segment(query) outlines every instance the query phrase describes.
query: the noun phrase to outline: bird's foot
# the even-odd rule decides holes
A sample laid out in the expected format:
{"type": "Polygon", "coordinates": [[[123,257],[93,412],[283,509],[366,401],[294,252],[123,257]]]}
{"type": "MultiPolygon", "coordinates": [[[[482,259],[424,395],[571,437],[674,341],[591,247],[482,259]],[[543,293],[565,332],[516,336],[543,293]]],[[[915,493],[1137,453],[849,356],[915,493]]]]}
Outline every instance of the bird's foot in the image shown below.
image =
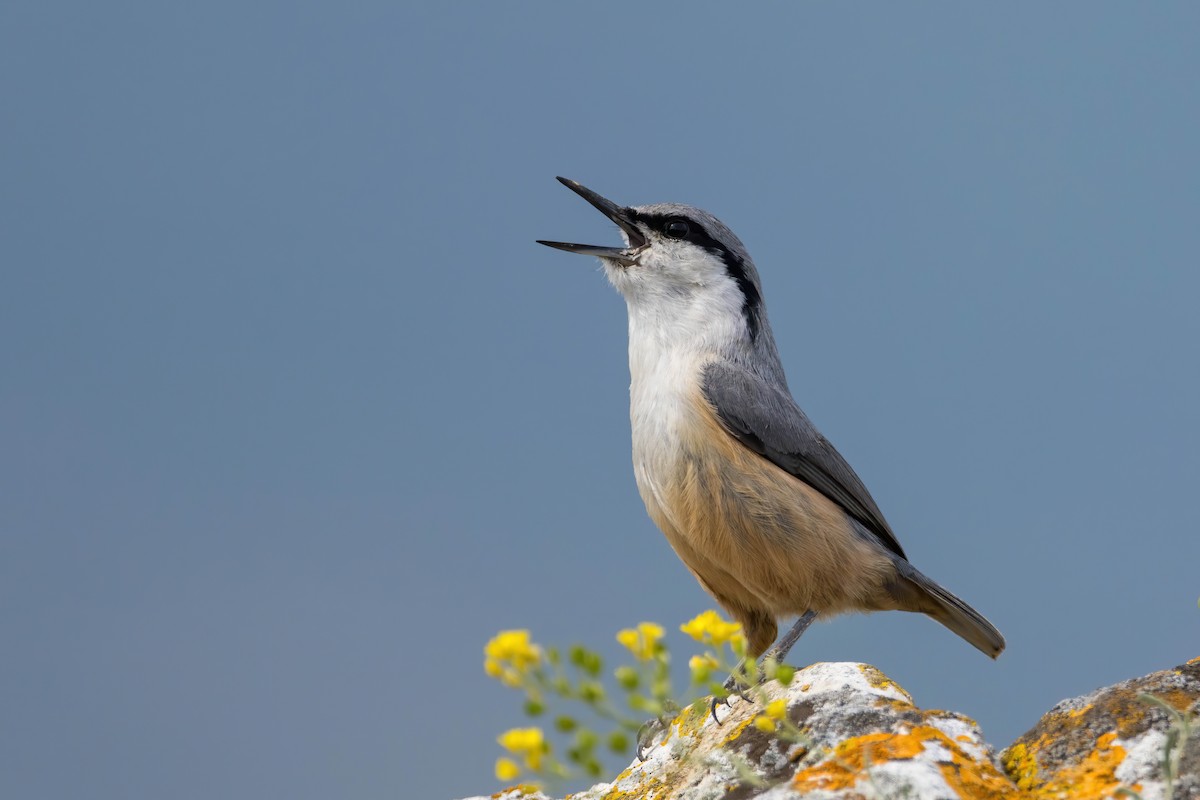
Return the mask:
{"type": "Polygon", "coordinates": [[[738,664],[723,685],[727,696],[713,699],[710,712],[717,725],[721,724],[716,712],[718,705],[729,705],[727,697],[736,696],[753,703],[753,699],[748,695],[751,685],[760,685],[770,678],[778,677],[780,668],[785,668],[790,676],[794,671],[789,667],[781,667],[784,659],[792,647],[817,617],[817,612],[810,609],[800,616],[792,627],[777,644],[765,653],[758,661],[744,660],[738,664]]]}
{"type": "MultiPolygon", "coordinates": [[[[740,666],[726,679],[723,685],[726,694],[720,697],[714,696],[710,708],[710,712],[714,720],[718,725],[722,724],[717,715],[717,708],[722,705],[729,707],[729,697],[735,697],[753,703],[753,698],[749,695],[750,685],[741,679],[747,677],[740,666]]],[[[756,681],[757,684],[762,682],[761,673],[756,681]]]]}
{"type": "Polygon", "coordinates": [[[636,754],[639,761],[646,761],[646,751],[656,745],[658,736],[666,732],[671,722],[681,709],[673,702],[667,700],[662,714],[648,720],[639,728],[636,743],[636,754]]]}

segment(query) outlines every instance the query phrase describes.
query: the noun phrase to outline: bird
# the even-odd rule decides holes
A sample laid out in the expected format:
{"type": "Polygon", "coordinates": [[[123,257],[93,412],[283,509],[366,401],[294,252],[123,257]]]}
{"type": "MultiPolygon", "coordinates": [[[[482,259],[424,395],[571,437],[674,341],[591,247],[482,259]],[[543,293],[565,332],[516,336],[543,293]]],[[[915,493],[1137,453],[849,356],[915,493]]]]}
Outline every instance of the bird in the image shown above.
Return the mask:
{"type": "MultiPolygon", "coordinates": [[[[744,629],[747,658],[782,660],[812,622],[844,613],[897,610],[920,613],[934,619],[992,659],[1005,649],[1005,638],[983,615],[912,565],[898,539],[860,478],[792,398],[768,318],[757,267],[739,238],[712,214],[693,206],[669,203],[622,207],[571,179],[557,178],[618,226],[625,246],[612,247],[539,240],[540,245],[599,258],[606,276],[627,304],[633,468],[639,493],[650,517],[700,585],[744,629]],[[774,647],[780,618],[799,617],[774,647]]],[[[739,686],[733,675],[725,688],[739,686]]]]}

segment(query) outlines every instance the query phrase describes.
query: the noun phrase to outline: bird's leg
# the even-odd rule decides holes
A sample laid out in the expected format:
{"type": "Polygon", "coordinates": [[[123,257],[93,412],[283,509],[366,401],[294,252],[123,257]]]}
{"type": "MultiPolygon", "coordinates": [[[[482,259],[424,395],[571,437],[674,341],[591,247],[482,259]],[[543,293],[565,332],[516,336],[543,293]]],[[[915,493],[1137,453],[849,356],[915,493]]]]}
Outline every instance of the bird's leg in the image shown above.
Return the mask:
{"type": "MultiPolygon", "coordinates": [[[[803,614],[781,639],[760,658],[758,663],[760,667],[758,681],[761,683],[766,677],[760,668],[769,658],[780,664],[795,644],[816,618],[817,612],[810,609],[803,614]]],[[[723,698],[714,698],[710,710],[715,722],[721,724],[715,713],[719,704],[728,705],[727,696],[736,695],[743,699],[750,700],[744,693],[749,687],[741,679],[746,677],[745,660],[738,664],[724,683],[724,689],[730,694],[723,698]]]]}
{"type": "Polygon", "coordinates": [[[791,649],[817,617],[817,612],[810,609],[803,614],[775,646],[770,649],[763,657],[762,661],[773,659],[778,663],[782,663],[791,649]]]}

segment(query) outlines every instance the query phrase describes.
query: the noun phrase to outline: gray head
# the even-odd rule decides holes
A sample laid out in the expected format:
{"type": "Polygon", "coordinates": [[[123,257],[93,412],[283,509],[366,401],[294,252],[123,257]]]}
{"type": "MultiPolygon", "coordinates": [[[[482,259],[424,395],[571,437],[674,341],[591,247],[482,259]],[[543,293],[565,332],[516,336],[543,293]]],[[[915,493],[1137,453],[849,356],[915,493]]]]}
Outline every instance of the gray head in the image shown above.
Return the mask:
{"type": "Polygon", "coordinates": [[[626,299],[632,315],[644,311],[662,323],[676,322],[687,334],[703,334],[708,328],[721,330],[723,336],[741,340],[735,350],[755,351],[775,357],[756,268],[738,237],[714,216],[704,210],[687,205],[668,203],[623,208],[576,182],[561,177],[557,180],[583,197],[619,227],[626,246],[608,247],[538,240],[541,244],[575,253],[600,257],[610,281],[626,299]]]}

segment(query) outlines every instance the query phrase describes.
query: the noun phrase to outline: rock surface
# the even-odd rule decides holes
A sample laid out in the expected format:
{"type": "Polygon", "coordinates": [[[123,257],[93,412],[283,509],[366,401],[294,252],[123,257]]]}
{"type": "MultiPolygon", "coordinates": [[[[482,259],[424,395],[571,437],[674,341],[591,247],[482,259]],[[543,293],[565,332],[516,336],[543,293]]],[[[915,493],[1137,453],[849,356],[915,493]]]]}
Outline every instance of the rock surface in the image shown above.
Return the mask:
{"type": "MultiPolygon", "coordinates": [[[[785,700],[788,719],[804,734],[798,742],[761,730],[752,723],[764,706],[741,701],[720,712],[720,726],[706,712],[683,711],[644,762],[635,761],[612,781],[570,796],[572,800],[625,800],[629,798],[708,800],[771,800],[863,798],[985,798],[989,800],[1122,797],[1125,789],[1146,800],[1200,800],[1200,730],[1172,752],[1179,759],[1173,798],[1166,798],[1163,758],[1172,735],[1172,713],[1140,698],[1149,693],[1195,722],[1200,711],[1200,657],[1180,667],[1132,680],[1060,704],[998,757],[973,720],[952,712],[917,709],[908,693],[871,665],[823,662],[797,672],[790,686],[768,685],[769,698],[785,700]]],[[[504,800],[549,800],[545,795],[513,789],[490,796],[504,800]]]]}
{"type": "Polygon", "coordinates": [[[1112,797],[1123,788],[1131,789],[1145,800],[1167,800],[1163,769],[1164,750],[1171,734],[1171,713],[1142,697],[1149,695],[1191,719],[1196,730],[1181,748],[1173,748],[1178,766],[1173,800],[1200,800],[1200,657],[1183,665],[1111,686],[1058,704],[1027,732],[1001,754],[1002,764],[1021,790],[1035,798],[1081,797],[1112,797]]]}

